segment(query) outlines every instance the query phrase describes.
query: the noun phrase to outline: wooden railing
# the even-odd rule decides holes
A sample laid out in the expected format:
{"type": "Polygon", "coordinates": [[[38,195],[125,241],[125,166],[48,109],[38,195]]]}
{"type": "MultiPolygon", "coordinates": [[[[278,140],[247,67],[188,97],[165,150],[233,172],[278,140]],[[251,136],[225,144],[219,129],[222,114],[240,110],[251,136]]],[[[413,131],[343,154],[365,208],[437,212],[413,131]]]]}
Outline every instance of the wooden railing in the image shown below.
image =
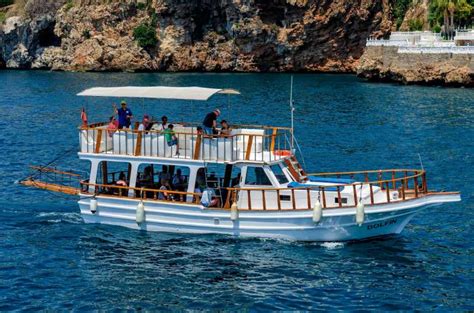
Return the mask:
{"type": "Polygon", "coordinates": [[[360,174],[364,179],[346,184],[334,184],[323,186],[288,188],[228,188],[229,192],[224,206],[228,209],[233,202],[237,202],[243,197],[245,201],[240,201],[239,209],[256,210],[310,210],[318,199],[324,209],[333,208],[344,208],[357,206],[358,202],[362,199],[363,203],[368,205],[383,204],[417,198],[428,193],[425,171],[421,170],[402,169],[398,170],[382,170],[351,172],[323,173],[308,174],[314,176],[333,176],[340,177],[347,176],[353,179],[360,174]],[[372,174],[376,175],[378,179],[370,180],[372,174]],[[397,191],[397,197],[394,197],[393,191],[397,191]],[[329,202],[329,197],[335,200],[329,202]],[[269,201],[273,197],[276,201],[269,201]],[[273,207],[268,204],[272,202],[273,207]],[[385,179],[387,175],[391,177],[385,179]]]}
{"type": "Polygon", "coordinates": [[[94,184],[82,181],[80,182],[82,194],[88,194],[128,198],[132,197],[132,198],[152,200],[160,201],[177,202],[199,203],[202,195],[201,193],[188,192],[169,190],[163,190],[147,188],[143,188],[104,184],[94,184]]]}
{"type": "MultiPolygon", "coordinates": [[[[392,170],[327,173],[318,173],[313,176],[345,176],[354,177],[358,175],[369,178],[373,174],[380,178],[387,174],[391,179],[380,179],[354,182],[347,184],[336,184],[321,186],[290,188],[221,188],[227,195],[224,202],[220,204],[220,208],[229,209],[233,203],[238,203],[239,210],[279,210],[311,210],[316,202],[320,202],[323,209],[346,208],[355,206],[361,201],[367,205],[376,205],[404,201],[421,197],[428,193],[426,174],[423,170],[415,170],[404,169],[400,170],[392,170]],[[393,194],[396,190],[398,196],[395,198],[393,194]]],[[[123,186],[104,184],[93,184],[86,182],[81,182],[81,192],[97,195],[146,199],[152,201],[178,202],[199,204],[202,196],[200,193],[123,186]]]]}
{"type": "Polygon", "coordinates": [[[271,162],[286,158],[291,153],[289,142],[291,130],[279,127],[254,129],[235,129],[236,134],[226,136],[198,134],[194,126],[175,125],[186,131],[174,131],[178,141],[179,150],[176,146],[169,146],[165,139],[163,132],[158,130],[142,131],[126,129],[114,130],[107,130],[104,122],[80,128],[80,151],[84,153],[106,153],[123,155],[146,156],[172,158],[179,158],[212,161],[232,161],[243,160],[271,162]]]}
{"type": "Polygon", "coordinates": [[[29,166],[34,171],[33,174],[22,180],[19,182],[23,185],[51,191],[63,193],[73,195],[77,195],[80,191],[78,182],[81,176],[80,174],[62,171],[55,168],[44,167],[38,166],[29,166]]]}

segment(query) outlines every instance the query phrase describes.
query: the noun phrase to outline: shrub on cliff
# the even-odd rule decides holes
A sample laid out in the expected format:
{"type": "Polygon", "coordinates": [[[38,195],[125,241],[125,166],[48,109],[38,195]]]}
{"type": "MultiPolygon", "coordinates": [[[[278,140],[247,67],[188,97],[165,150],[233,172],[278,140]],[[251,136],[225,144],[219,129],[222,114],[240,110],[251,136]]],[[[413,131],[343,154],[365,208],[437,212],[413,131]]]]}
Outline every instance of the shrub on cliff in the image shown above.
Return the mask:
{"type": "Polygon", "coordinates": [[[136,27],[133,32],[133,36],[134,38],[142,48],[148,49],[153,48],[157,45],[158,41],[155,27],[154,27],[150,24],[145,22],[136,27]]]}
{"type": "Polygon", "coordinates": [[[423,28],[423,20],[419,19],[412,19],[408,21],[409,27],[409,31],[421,31],[423,28]]]}

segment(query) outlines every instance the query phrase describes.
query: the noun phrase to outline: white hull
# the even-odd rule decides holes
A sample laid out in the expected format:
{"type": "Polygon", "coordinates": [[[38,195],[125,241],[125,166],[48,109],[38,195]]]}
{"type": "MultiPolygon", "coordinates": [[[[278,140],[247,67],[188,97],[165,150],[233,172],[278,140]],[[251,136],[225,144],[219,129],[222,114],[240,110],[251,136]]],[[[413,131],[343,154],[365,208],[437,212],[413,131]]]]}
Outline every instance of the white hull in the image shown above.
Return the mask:
{"type": "Polygon", "coordinates": [[[98,208],[94,215],[90,210],[90,197],[81,197],[79,203],[82,217],[86,223],[96,223],[123,226],[134,229],[163,232],[206,234],[222,234],[246,237],[278,238],[303,241],[343,241],[358,240],[400,233],[415,214],[424,209],[444,203],[460,201],[460,194],[434,194],[407,201],[376,205],[365,207],[365,222],[360,227],[355,220],[355,208],[348,208],[328,209],[323,211],[323,217],[319,223],[314,223],[312,219],[313,212],[309,210],[285,211],[240,211],[238,220],[234,221],[230,220],[230,210],[223,210],[205,209],[199,205],[150,201],[144,201],[145,209],[145,221],[139,225],[136,221],[136,212],[139,201],[135,199],[97,197],[98,208]]]}

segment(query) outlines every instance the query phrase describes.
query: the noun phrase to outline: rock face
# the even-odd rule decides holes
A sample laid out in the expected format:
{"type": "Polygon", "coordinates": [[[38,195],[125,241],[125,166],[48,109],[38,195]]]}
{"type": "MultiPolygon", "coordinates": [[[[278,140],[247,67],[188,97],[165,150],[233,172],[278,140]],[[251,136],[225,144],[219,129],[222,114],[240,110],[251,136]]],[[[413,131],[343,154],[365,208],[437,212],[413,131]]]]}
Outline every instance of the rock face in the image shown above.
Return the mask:
{"type": "Polygon", "coordinates": [[[391,28],[389,1],[353,0],[193,0],[186,1],[172,0],[153,0],[149,6],[136,4],[132,1],[113,1],[81,0],[73,6],[66,4],[56,12],[26,19],[14,17],[9,19],[0,34],[0,67],[3,60],[7,68],[50,68],[54,70],[93,71],[258,71],[309,71],[354,72],[364,49],[367,36],[384,36],[391,28]],[[142,49],[133,38],[134,28],[143,23],[152,24],[156,31],[158,42],[155,47],[142,49]]]}
{"type": "Polygon", "coordinates": [[[447,53],[435,54],[423,54],[401,53],[397,53],[398,47],[370,46],[366,49],[360,61],[357,71],[358,76],[371,80],[380,81],[396,81],[407,84],[414,84],[445,85],[474,87],[474,55],[464,54],[451,54],[447,53]]]}

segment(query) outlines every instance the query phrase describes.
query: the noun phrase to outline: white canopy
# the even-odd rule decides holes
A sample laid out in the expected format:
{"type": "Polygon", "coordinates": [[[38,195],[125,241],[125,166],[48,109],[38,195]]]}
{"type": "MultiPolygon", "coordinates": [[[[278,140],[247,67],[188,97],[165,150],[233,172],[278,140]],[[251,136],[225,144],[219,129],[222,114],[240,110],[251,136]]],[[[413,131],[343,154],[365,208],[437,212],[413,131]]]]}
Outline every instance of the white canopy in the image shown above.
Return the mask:
{"type": "Polygon", "coordinates": [[[79,96],[113,97],[136,98],[172,99],[187,100],[207,100],[216,93],[225,94],[240,94],[237,90],[231,89],[218,89],[198,87],[167,87],[163,86],[149,87],[135,87],[129,86],[127,87],[98,87],[87,89],[77,94],[79,96]]]}

